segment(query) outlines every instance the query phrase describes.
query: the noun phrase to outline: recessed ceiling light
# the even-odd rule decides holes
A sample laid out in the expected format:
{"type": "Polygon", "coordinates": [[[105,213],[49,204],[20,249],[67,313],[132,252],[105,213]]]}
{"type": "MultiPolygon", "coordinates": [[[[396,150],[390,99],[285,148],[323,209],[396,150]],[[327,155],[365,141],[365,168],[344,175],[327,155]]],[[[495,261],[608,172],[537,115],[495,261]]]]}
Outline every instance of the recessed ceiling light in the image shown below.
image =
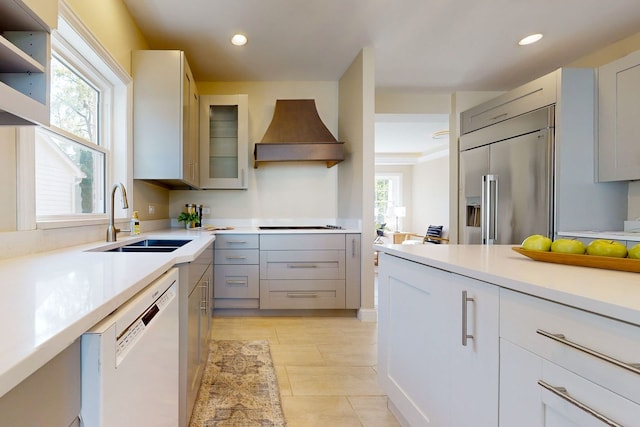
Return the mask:
{"type": "Polygon", "coordinates": [[[237,46],[244,46],[247,42],[247,37],[244,35],[239,33],[232,36],[231,43],[237,46]]]}
{"type": "Polygon", "coordinates": [[[525,37],[518,42],[519,45],[528,45],[536,42],[540,40],[543,36],[542,34],[538,33],[537,34],[533,34],[525,37]]]}

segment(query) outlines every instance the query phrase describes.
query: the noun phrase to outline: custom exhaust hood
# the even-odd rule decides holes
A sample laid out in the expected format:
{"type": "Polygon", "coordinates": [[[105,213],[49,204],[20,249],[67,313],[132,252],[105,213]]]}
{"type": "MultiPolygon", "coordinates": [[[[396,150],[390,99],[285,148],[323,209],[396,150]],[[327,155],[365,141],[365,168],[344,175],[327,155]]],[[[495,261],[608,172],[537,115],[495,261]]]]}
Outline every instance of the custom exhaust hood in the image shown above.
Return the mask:
{"type": "Polygon", "coordinates": [[[319,116],[313,99],[301,99],[297,100],[277,100],[273,118],[261,142],[255,144],[254,155],[254,168],[258,168],[260,163],[270,162],[317,161],[326,162],[327,168],[331,167],[344,160],[344,143],[337,140],[326,127],[319,116]]]}

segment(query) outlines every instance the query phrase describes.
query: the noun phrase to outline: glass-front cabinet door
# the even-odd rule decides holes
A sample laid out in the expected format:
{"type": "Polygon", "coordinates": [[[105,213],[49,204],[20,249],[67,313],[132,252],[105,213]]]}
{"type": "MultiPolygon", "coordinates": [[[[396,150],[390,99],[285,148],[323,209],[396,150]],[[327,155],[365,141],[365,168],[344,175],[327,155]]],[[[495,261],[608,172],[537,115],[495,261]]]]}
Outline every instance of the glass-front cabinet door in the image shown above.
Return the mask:
{"type": "Polygon", "coordinates": [[[201,130],[200,134],[201,142],[200,150],[201,158],[201,172],[200,187],[204,189],[247,189],[248,173],[248,96],[244,94],[237,95],[202,95],[200,99],[200,107],[201,115],[200,120],[201,130]]]}

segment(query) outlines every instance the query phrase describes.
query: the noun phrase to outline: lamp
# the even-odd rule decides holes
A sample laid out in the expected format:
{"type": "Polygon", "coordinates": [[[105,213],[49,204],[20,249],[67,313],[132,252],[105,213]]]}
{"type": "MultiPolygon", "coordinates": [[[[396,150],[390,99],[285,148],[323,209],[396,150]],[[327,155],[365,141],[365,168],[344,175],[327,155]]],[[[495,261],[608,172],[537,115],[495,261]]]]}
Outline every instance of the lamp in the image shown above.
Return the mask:
{"type": "Polygon", "coordinates": [[[399,206],[394,208],[394,213],[396,217],[396,232],[400,232],[399,225],[399,218],[404,218],[406,215],[406,207],[402,206],[399,206]]]}

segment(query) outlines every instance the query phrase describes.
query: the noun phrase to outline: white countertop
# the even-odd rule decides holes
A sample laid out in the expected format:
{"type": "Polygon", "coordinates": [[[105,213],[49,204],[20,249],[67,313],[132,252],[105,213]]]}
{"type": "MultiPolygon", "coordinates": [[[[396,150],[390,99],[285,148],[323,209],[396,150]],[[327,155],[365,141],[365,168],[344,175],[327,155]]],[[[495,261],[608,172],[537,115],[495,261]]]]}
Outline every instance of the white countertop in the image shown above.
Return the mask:
{"type": "Polygon", "coordinates": [[[294,229],[262,230],[255,226],[243,226],[225,230],[216,230],[215,234],[344,234],[361,233],[361,231],[356,229],[294,229]]]}
{"type": "Polygon", "coordinates": [[[133,237],[118,236],[119,241],[112,243],[100,242],[0,261],[0,322],[3,326],[0,333],[0,397],[18,384],[68,346],[86,331],[133,296],[174,265],[192,261],[214,241],[215,235],[208,231],[189,231],[182,229],[173,229],[165,232],[155,232],[133,237]],[[140,240],[159,237],[193,239],[189,243],[171,253],[127,253],[90,251],[99,247],[110,248],[140,240]]]}
{"type": "Polygon", "coordinates": [[[576,266],[556,264],[534,261],[511,250],[512,245],[398,245],[373,245],[376,250],[423,264],[466,276],[511,289],[635,324],[640,326],[640,274],[576,266]]]}

